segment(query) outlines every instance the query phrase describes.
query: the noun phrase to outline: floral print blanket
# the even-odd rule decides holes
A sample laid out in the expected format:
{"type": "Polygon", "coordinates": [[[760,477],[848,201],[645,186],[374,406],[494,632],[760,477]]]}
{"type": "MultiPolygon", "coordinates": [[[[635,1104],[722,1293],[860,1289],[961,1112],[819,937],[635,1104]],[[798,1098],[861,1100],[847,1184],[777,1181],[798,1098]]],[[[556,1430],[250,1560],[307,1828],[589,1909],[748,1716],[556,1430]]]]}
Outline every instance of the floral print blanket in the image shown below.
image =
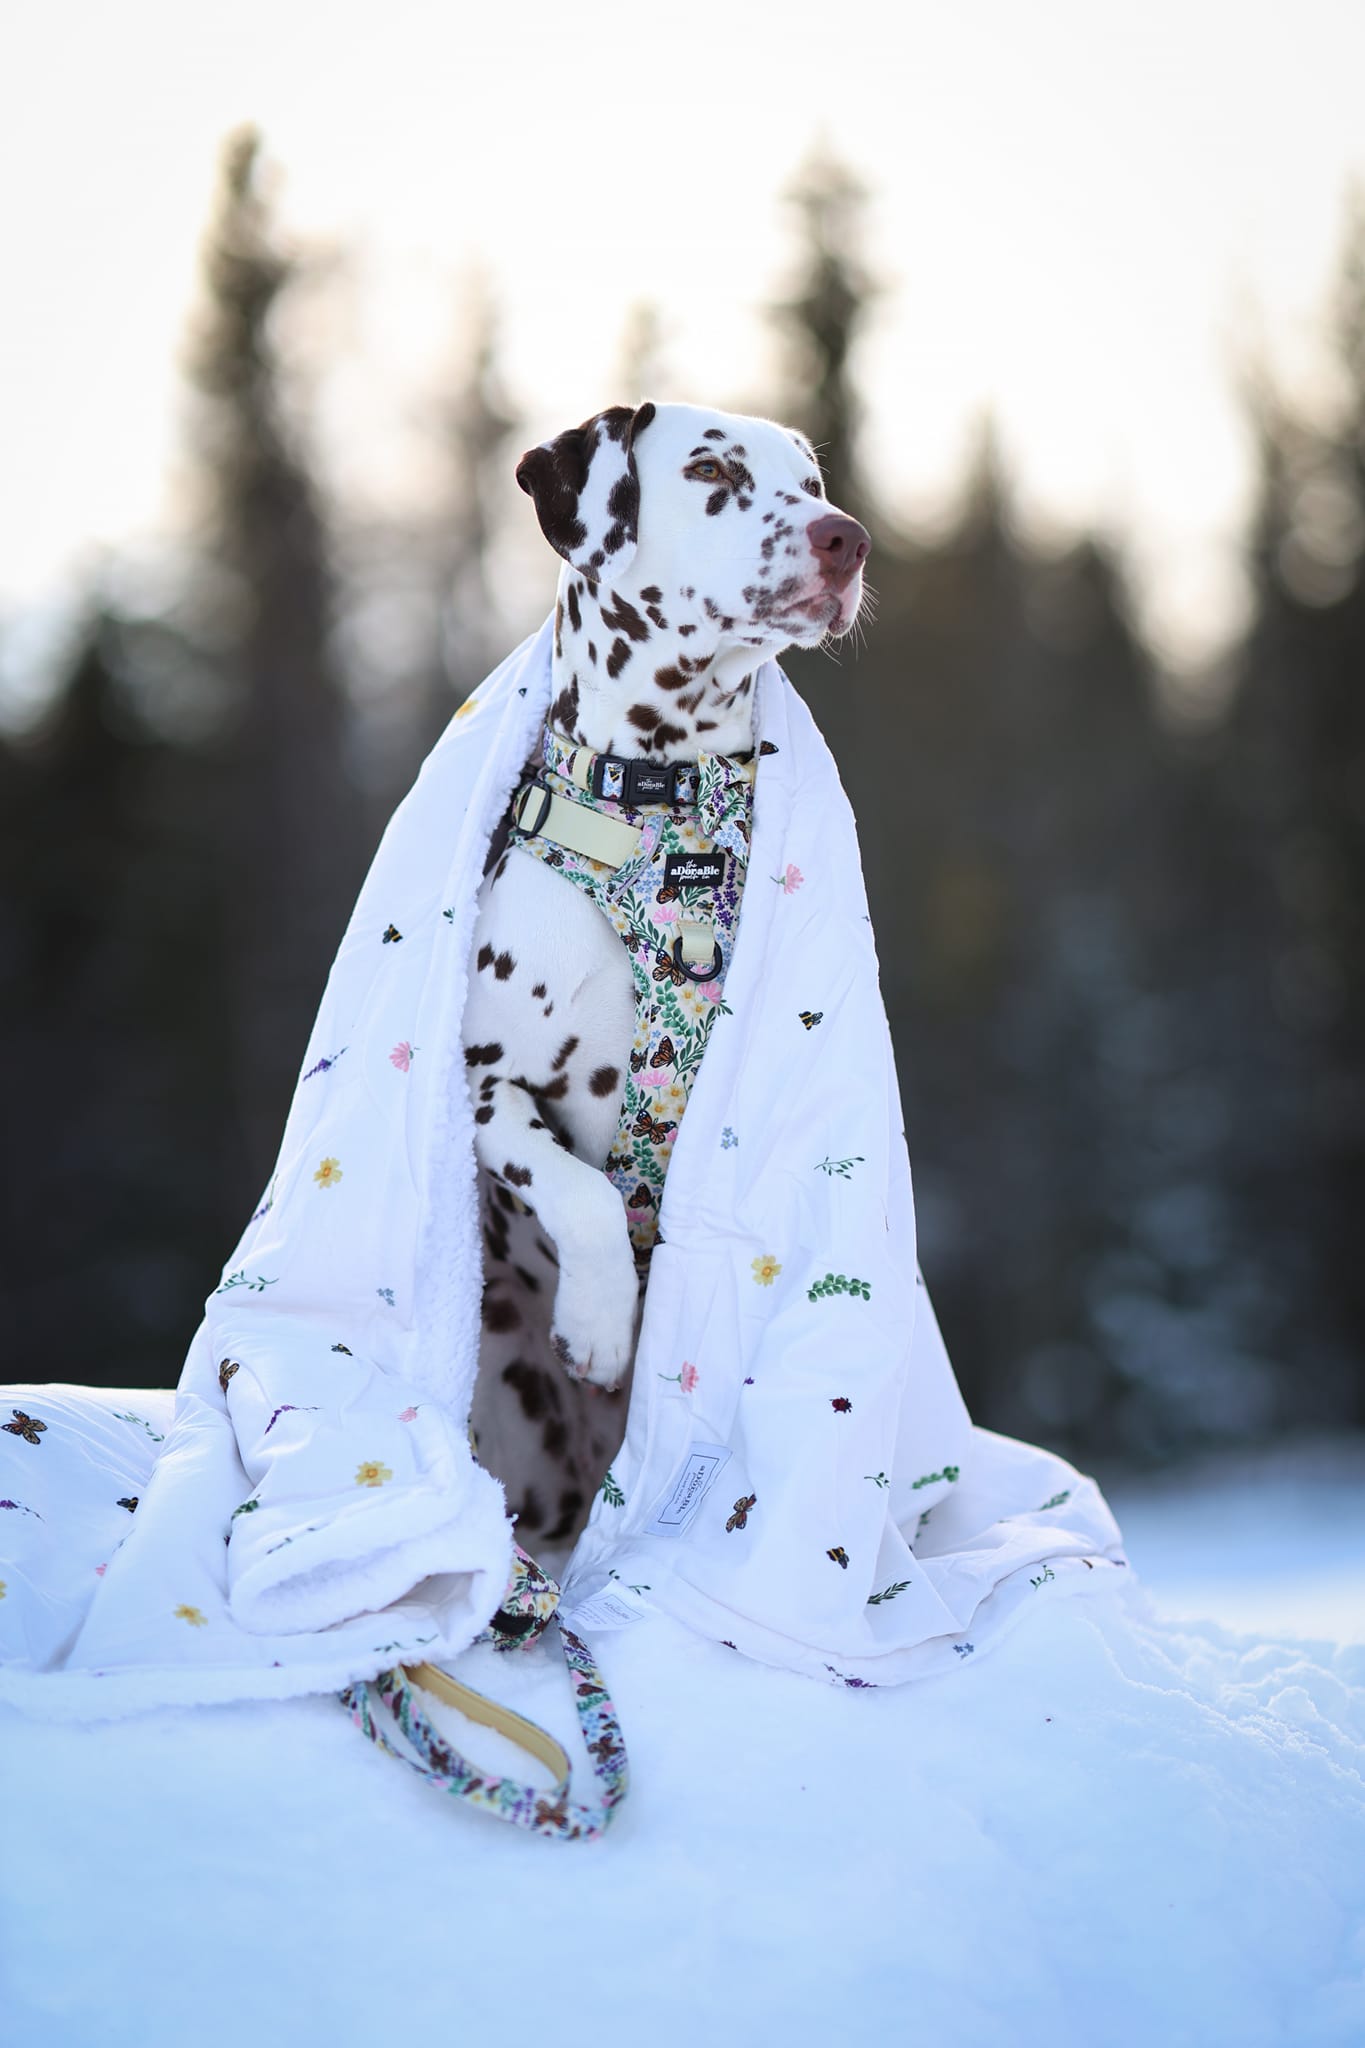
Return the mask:
{"type": "MultiPolygon", "coordinates": [[[[489,1623],[508,1583],[512,1533],[501,1483],[474,1458],[467,1433],[480,1350],[481,1247],[470,1097],[459,1042],[476,900],[489,845],[549,708],[551,619],[462,705],[387,828],[329,976],[272,1176],[209,1298],[174,1395],[82,1389],[78,1360],[43,1360],[52,1377],[0,1391],[0,1697],[46,1714],[90,1719],[155,1706],[333,1691],[410,1661],[449,1666],[489,1623]]],[[[580,1632],[630,1625],[656,1608],[749,1656],[851,1689],[896,1682],[963,1664],[1036,1600],[1110,1584],[1127,1571],[1118,1530],[1096,1485],[1055,1454],[971,1425],[917,1268],[909,1163],[854,824],[832,759],[793,687],[770,661],[757,675],[752,841],[739,931],[664,1186],[625,1428],[564,1574],[563,1619],[580,1632]]],[[[512,1385],[492,1389],[514,1431],[524,1420],[512,1385]]]]}

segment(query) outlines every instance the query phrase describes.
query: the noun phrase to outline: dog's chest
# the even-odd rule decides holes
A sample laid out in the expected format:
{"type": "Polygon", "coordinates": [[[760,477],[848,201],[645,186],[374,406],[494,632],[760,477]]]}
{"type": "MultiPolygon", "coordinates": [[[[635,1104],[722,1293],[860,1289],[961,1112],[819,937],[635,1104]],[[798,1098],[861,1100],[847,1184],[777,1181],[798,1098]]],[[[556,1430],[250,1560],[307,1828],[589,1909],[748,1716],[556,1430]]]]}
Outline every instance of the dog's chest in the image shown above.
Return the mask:
{"type": "Polygon", "coordinates": [[[618,868],[542,836],[513,831],[512,846],[544,863],[587,898],[614,928],[629,960],[635,993],[634,1022],[616,1131],[603,1168],[622,1194],[632,1241],[643,1252],[656,1240],[661,1196],[671,1152],[714,1019],[725,1010],[723,987],[735,940],[747,866],[752,814],[753,764],[704,756],[698,802],[685,808],[628,810],[614,802],[601,808],[643,828],[638,853],[618,868]],[[698,961],[696,944],[684,947],[684,935],[705,933],[698,961]]]}

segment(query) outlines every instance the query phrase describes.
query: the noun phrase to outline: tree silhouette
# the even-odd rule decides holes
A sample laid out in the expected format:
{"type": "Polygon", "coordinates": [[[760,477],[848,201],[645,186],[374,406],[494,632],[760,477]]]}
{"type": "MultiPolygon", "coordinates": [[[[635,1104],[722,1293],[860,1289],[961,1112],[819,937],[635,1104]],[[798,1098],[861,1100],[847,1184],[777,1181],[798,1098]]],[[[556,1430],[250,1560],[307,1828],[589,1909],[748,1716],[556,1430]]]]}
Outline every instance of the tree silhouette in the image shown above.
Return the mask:
{"type": "Polygon", "coordinates": [[[821,144],[809,155],[783,197],[798,214],[800,239],[797,279],[792,293],[770,307],[770,314],[787,336],[790,360],[778,416],[803,428],[816,445],[831,502],[857,515],[865,497],[858,466],[857,440],[862,411],[852,361],[857,337],[879,290],[858,256],[867,191],[854,174],[821,144]]]}
{"type": "Polygon", "coordinates": [[[196,438],[207,509],[205,549],[213,590],[231,622],[222,659],[232,681],[233,716],[226,750],[221,852],[231,919],[226,997],[234,1021],[233,1085],[244,1146],[242,1189],[259,1187],[275,1150],[311,1018],[358,881],[363,840],[344,761],[346,706],[331,641],[335,596],[325,522],[287,390],[280,321],[300,267],[276,227],[260,135],[248,127],[229,138],[203,262],[206,304],[187,359],[199,398],[196,438]]]}

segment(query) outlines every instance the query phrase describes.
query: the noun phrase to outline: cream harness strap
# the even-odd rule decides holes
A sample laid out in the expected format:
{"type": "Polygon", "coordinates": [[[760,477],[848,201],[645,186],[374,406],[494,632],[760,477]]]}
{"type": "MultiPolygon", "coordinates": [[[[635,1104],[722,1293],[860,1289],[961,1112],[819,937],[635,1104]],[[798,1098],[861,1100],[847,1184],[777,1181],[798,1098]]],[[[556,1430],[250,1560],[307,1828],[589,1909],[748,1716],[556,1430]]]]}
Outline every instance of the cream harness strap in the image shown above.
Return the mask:
{"type": "Polygon", "coordinates": [[[627,949],[636,988],[635,1030],[618,1129],[604,1170],[622,1192],[633,1244],[643,1253],[653,1244],[669,1154],[723,991],[747,865],[755,769],[754,758],[700,753],[694,763],[654,763],[601,754],[574,745],[546,727],[541,744],[542,771],[518,788],[511,805],[512,843],[554,867],[588,894],[613,924],[627,949]]]}

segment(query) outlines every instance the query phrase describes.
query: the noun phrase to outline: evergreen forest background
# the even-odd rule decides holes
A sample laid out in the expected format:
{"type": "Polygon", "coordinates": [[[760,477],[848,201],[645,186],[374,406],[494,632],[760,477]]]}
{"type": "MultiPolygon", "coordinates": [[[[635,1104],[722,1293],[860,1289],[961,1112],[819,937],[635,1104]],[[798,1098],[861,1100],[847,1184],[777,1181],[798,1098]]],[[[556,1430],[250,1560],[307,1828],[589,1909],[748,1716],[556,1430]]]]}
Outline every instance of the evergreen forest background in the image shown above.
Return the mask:
{"type": "MultiPolygon", "coordinates": [[[[1049,552],[1023,530],[988,422],[950,529],[930,538],[899,529],[876,502],[876,452],[860,432],[857,344],[879,284],[859,255],[860,191],[847,169],[818,156],[791,193],[804,246],[800,284],[771,307],[788,368],[771,392],[670,389],[650,306],[620,340],[619,379],[581,407],[679,396],[790,420],[820,446],[831,499],[870,526],[878,610],[859,644],[783,660],[834,750],[857,817],[914,1163],[923,1265],[974,1420],[1087,1460],[1141,1463],[1299,1430],[1365,1427],[1365,806],[1365,201],[1344,207],[1332,337],[1341,399],[1330,419],[1252,374],[1241,397],[1259,456],[1259,498],[1245,542],[1255,608],[1218,691],[1195,705],[1142,642],[1119,548],[1098,535],[1049,552]]],[[[0,740],[0,1065],[6,1077],[0,1211],[0,1361],[5,1379],[171,1386],[207,1295],[266,1181],[322,983],[374,844],[427,749],[468,690],[550,608],[557,565],[542,544],[511,605],[499,566],[535,521],[511,474],[530,437],[500,374],[496,308],[485,299],[465,309],[475,339],[433,432],[444,501],[423,525],[380,524],[325,487],[311,451],[308,403],[285,342],[291,298],[317,282],[276,219],[259,136],[230,138],[203,255],[203,306],[187,345],[198,519],[153,589],[110,570],[90,592],[80,640],[41,719],[0,740]]]]}

